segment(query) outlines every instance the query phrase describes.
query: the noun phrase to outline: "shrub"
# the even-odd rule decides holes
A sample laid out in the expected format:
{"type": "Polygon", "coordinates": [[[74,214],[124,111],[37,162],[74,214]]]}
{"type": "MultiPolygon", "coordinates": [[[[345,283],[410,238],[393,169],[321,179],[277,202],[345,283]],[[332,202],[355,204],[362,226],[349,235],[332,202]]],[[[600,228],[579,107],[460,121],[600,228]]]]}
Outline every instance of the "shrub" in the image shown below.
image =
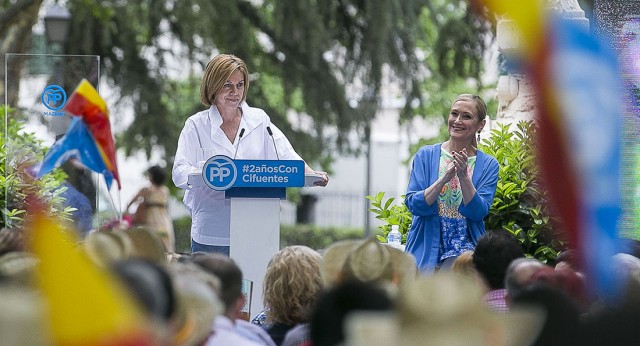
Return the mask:
{"type": "Polygon", "coordinates": [[[402,235],[401,243],[405,245],[407,236],[412,220],[412,215],[409,211],[404,203],[404,194],[400,203],[401,204],[393,204],[395,198],[393,197],[384,201],[385,192],[380,192],[374,196],[367,196],[365,197],[371,201],[369,211],[375,214],[377,219],[378,219],[387,223],[379,226],[379,232],[381,233],[376,236],[380,242],[386,242],[386,237],[391,230],[392,225],[399,225],[399,230],[402,235]]]}
{"type": "MultiPolygon", "coordinates": [[[[34,176],[33,166],[42,161],[45,151],[42,141],[38,140],[33,133],[23,132],[23,123],[13,116],[9,116],[6,123],[8,128],[0,133],[0,145],[2,149],[0,153],[0,207],[3,216],[0,222],[0,226],[10,228],[19,227],[26,216],[25,204],[28,195],[33,195],[46,202],[51,215],[70,221],[70,213],[76,209],[63,206],[64,199],[60,194],[66,190],[66,187],[60,187],[67,175],[59,169],[36,180],[34,176]]],[[[0,113],[5,113],[5,106],[0,106],[0,113]]],[[[8,114],[14,115],[15,110],[7,109],[8,114]]]]}
{"type": "Polygon", "coordinates": [[[481,150],[497,159],[499,163],[499,178],[493,203],[485,222],[487,229],[504,229],[513,234],[524,248],[527,254],[544,262],[555,259],[563,244],[559,239],[558,234],[554,233],[552,226],[550,213],[547,207],[547,195],[538,182],[539,168],[535,160],[535,151],[534,142],[536,127],[531,121],[519,121],[517,125],[516,131],[510,131],[511,124],[500,125],[491,132],[491,136],[480,145],[481,150]]]}
{"type": "MultiPolygon", "coordinates": [[[[280,230],[280,249],[292,245],[304,245],[316,250],[323,249],[337,241],[348,239],[362,239],[364,232],[362,229],[348,228],[337,228],[335,227],[323,228],[312,225],[300,224],[298,225],[281,225],[280,230]]],[[[190,253],[190,237],[191,217],[188,216],[173,220],[175,239],[175,248],[177,253],[190,253]]]]}
{"type": "Polygon", "coordinates": [[[175,241],[175,253],[191,253],[191,239],[190,235],[191,221],[192,221],[191,216],[187,216],[176,219],[174,219],[173,222],[175,241]]]}
{"type": "Polygon", "coordinates": [[[316,250],[320,250],[325,248],[337,241],[349,239],[362,239],[364,235],[364,230],[357,228],[342,228],[334,227],[322,228],[314,225],[300,224],[295,225],[281,225],[280,232],[280,249],[292,245],[304,245],[316,250]]]}

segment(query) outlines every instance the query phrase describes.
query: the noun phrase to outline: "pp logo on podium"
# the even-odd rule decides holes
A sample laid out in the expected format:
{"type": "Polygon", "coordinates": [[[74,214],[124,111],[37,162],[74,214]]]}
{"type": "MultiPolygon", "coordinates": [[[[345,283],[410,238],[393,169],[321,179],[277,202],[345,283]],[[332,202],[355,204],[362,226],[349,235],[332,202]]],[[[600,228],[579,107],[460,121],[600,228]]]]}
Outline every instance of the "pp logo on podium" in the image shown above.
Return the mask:
{"type": "Polygon", "coordinates": [[[208,159],[204,165],[202,173],[205,184],[212,189],[219,191],[223,191],[228,189],[233,186],[237,178],[238,174],[236,165],[231,158],[223,155],[217,155],[208,159]]]}
{"type": "Polygon", "coordinates": [[[67,100],[67,95],[63,88],[57,85],[48,85],[44,90],[41,96],[41,100],[45,107],[53,111],[60,110],[65,104],[67,100]]]}

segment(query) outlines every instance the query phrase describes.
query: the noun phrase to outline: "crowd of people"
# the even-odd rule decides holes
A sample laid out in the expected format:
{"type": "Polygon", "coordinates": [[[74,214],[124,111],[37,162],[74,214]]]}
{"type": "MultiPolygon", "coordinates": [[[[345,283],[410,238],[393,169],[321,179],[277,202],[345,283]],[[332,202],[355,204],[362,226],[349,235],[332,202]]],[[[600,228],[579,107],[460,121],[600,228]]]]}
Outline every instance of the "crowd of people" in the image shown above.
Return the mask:
{"type": "MultiPolygon", "coordinates": [[[[412,255],[373,239],[341,241],[318,251],[305,246],[287,246],[273,256],[264,279],[264,310],[249,320],[243,312],[247,297],[242,291],[243,271],[225,254],[198,252],[180,255],[168,252],[158,234],[145,228],[131,229],[93,232],[73,246],[96,267],[101,269],[130,294],[132,304],[143,313],[153,335],[151,345],[282,345],[286,346],[373,345],[638,345],[640,337],[635,328],[640,314],[640,259],[632,254],[620,253],[610,259],[611,268],[622,281],[620,293],[614,296],[601,296],[590,283],[571,249],[562,253],[553,264],[526,257],[522,248],[511,234],[496,229],[480,237],[474,250],[462,253],[450,268],[441,268],[434,273],[421,273],[412,255]]],[[[40,266],[52,264],[30,252],[27,229],[1,229],[0,234],[0,321],[0,345],[39,345],[56,344],[47,329],[56,325],[45,318],[48,302],[33,279],[40,266]]],[[[82,331],[83,318],[74,321],[82,331]]],[[[67,305],[80,298],[69,296],[67,305]]],[[[84,282],[76,281],[68,284],[83,286],[84,282]]],[[[64,276],[58,284],[64,287],[64,276]]]]}

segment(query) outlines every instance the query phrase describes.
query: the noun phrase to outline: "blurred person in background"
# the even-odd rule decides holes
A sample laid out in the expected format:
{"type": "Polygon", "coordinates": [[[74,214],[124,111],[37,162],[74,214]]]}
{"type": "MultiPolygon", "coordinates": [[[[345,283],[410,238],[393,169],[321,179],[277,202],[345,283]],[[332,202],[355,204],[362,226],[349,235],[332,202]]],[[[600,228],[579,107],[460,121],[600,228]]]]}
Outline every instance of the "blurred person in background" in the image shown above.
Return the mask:
{"type": "Polygon", "coordinates": [[[489,290],[483,297],[483,301],[488,308],[492,310],[504,312],[509,310],[506,300],[505,277],[510,263],[514,260],[525,256],[523,248],[515,238],[509,232],[502,230],[492,230],[480,237],[473,255],[473,261],[475,268],[489,290]]]}
{"type": "Polygon", "coordinates": [[[378,312],[391,311],[393,308],[393,303],[388,293],[382,288],[372,283],[366,283],[361,281],[354,280],[337,284],[321,294],[311,316],[310,331],[311,345],[316,346],[328,346],[341,345],[346,338],[345,320],[349,314],[359,311],[365,311],[378,312]]]}
{"type": "Polygon", "coordinates": [[[242,293],[242,272],[236,263],[229,257],[224,254],[197,252],[185,258],[185,261],[191,262],[199,266],[205,271],[217,277],[220,281],[221,287],[219,296],[225,306],[224,313],[216,317],[213,324],[213,334],[206,344],[208,346],[219,346],[233,345],[244,346],[269,345],[260,341],[265,338],[254,330],[241,323],[242,309],[245,303],[245,297],[242,293]]]}
{"type": "Polygon", "coordinates": [[[166,180],[166,173],[160,166],[154,165],[147,170],[146,172],[150,185],[140,189],[127,206],[126,211],[134,204],[138,202],[138,206],[132,221],[133,226],[141,226],[149,228],[158,234],[162,240],[168,252],[173,254],[175,241],[172,221],[167,209],[169,200],[169,189],[164,184],[166,180]]]}

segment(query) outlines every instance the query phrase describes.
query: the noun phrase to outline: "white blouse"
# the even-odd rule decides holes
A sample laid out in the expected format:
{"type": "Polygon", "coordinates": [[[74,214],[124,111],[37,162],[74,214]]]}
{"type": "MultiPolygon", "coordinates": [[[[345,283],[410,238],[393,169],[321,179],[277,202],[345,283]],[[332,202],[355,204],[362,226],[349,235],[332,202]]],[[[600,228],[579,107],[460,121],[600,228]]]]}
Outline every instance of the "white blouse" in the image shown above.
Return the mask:
{"type": "Polygon", "coordinates": [[[233,143],[229,140],[220,127],[222,123],[222,119],[216,107],[212,106],[207,110],[196,113],[187,119],[179,137],[177,150],[172,171],[172,180],[176,186],[186,190],[183,201],[190,211],[192,217],[191,236],[194,241],[206,245],[229,246],[230,201],[225,199],[223,191],[217,191],[204,187],[189,187],[187,183],[189,173],[198,172],[197,153],[199,148],[211,148],[213,155],[225,155],[231,158],[240,159],[265,160],[302,160],[283,133],[275,125],[271,124],[269,116],[262,109],[250,107],[245,103],[241,104],[242,114],[240,125],[233,143]],[[275,142],[275,147],[272,139],[267,130],[267,125],[271,128],[275,142]],[[243,137],[238,137],[244,128],[243,137]]]}

